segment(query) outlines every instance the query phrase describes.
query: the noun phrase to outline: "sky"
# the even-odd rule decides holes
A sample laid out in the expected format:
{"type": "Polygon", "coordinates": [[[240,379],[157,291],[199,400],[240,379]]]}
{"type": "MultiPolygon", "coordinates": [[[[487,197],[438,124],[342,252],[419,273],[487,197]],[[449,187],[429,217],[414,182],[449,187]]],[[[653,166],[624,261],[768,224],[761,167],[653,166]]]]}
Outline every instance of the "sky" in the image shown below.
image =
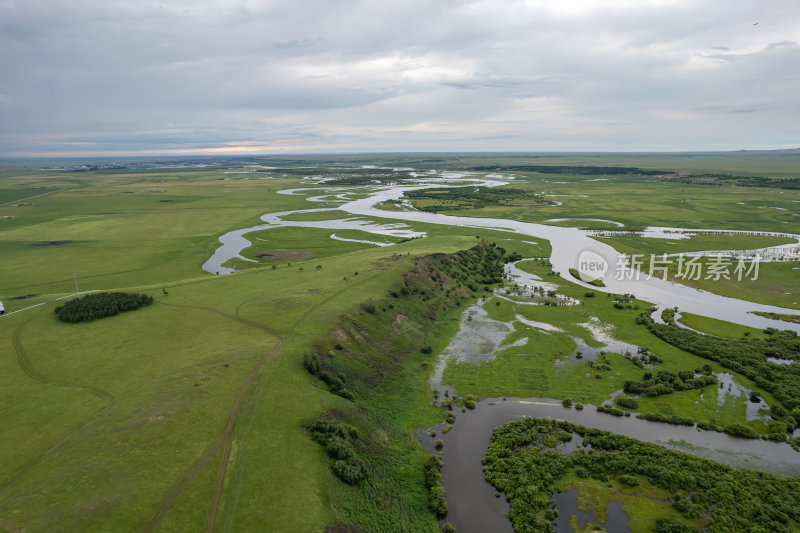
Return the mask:
{"type": "Polygon", "coordinates": [[[0,157],[59,156],[327,153],[429,151],[682,151],[797,148],[800,142],[800,2],[794,0],[147,0],[0,0],[0,157]]]}

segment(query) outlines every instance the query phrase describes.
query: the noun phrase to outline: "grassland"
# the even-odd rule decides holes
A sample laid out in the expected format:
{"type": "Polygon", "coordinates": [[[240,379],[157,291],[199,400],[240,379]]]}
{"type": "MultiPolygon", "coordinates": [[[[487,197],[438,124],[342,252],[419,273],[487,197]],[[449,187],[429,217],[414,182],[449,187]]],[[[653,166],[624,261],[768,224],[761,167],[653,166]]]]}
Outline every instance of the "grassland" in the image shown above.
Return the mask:
{"type": "MultiPolygon", "coordinates": [[[[385,530],[390,523],[408,530],[436,531],[436,521],[425,505],[421,466],[426,454],[413,438],[414,432],[441,422],[443,409],[431,406],[427,379],[437,354],[458,330],[461,308],[448,309],[425,327],[410,327],[394,338],[386,330],[389,313],[364,317],[360,305],[369,299],[381,301],[413,267],[415,258],[467,249],[483,239],[527,257],[549,257],[550,243],[506,232],[413,223],[427,237],[408,241],[351,230],[335,232],[339,237],[394,243],[390,248],[332,240],[330,230],[290,227],[255,232],[245,258],[262,253],[306,252],[296,259],[242,263],[248,270],[225,276],[211,276],[200,269],[226,231],[259,224],[263,213],[316,207],[301,196],[276,194],[278,190],[304,185],[303,179],[347,158],[270,158],[273,171],[244,175],[234,161],[207,168],[160,169],[141,166],[80,172],[51,172],[28,168],[4,168],[0,178],[0,294],[9,315],[0,318],[0,418],[4,424],[0,449],[0,530],[147,531],[239,530],[321,531],[330,526],[356,524],[366,530],[385,530]],[[376,386],[352,402],[328,392],[301,365],[306,351],[326,343],[343,320],[358,320],[368,337],[363,349],[374,356],[386,347],[405,346],[406,358],[376,386]],[[309,438],[304,426],[331,411],[340,414],[362,430],[374,476],[358,489],[333,477],[323,449],[309,438]],[[84,324],[58,322],[52,308],[74,291],[76,278],[81,291],[124,290],[152,295],[156,303],[137,311],[84,324]],[[407,348],[419,344],[432,346],[430,355],[407,348]]],[[[665,370],[693,368],[707,362],[658,340],[634,322],[639,309],[616,309],[605,295],[584,299],[585,289],[530,267],[584,303],[574,307],[520,306],[504,300],[490,300],[484,306],[492,319],[514,321],[517,315],[562,327],[564,334],[550,334],[519,324],[513,340],[529,336],[528,346],[503,350],[492,363],[448,366],[444,378],[463,394],[541,396],[600,402],[643,371],[621,356],[609,355],[611,369],[596,379],[586,360],[571,359],[577,336],[593,347],[599,344],[582,325],[592,316],[612,326],[615,338],[648,348],[663,357],[665,370]]],[[[592,183],[582,177],[514,173],[525,191],[590,195],[559,197],[562,207],[507,206],[475,209],[476,214],[533,220],[572,216],[607,218],[630,224],[697,225],[790,230],[790,212],[763,208],[741,221],[737,201],[789,205],[797,192],[730,188],[656,183],[637,176],[592,183]]],[[[743,407],[738,399],[717,410],[714,390],[700,403],[692,391],[641,403],[641,410],[729,422],[741,420],[743,407]]],[[[413,156],[405,161],[427,168],[462,164],[454,158],[413,156]]],[[[292,220],[340,219],[343,212],[329,211],[291,215],[292,220]]],[[[397,157],[375,156],[362,161],[390,165],[397,157]]],[[[410,308],[409,321],[418,320],[422,308],[410,308]]],[[[342,366],[361,364],[357,358],[341,358],[342,366]]],[[[780,166],[779,175],[792,176],[791,169],[780,166]]],[[[775,279],[794,271],[775,271],[775,279]]],[[[743,173],[751,163],[738,161],[743,173]]]]}
{"type": "MultiPolygon", "coordinates": [[[[261,250],[311,252],[302,260],[278,263],[227,276],[209,276],[198,268],[215,246],[216,235],[233,227],[255,225],[263,212],[309,207],[303,198],[275,194],[276,190],[297,182],[290,179],[265,181],[222,180],[213,172],[199,171],[180,175],[139,173],[83,175],[63,191],[48,195],[27,213],[3,225],[3,297],[9,313],[39,303],[43,305],[2,318],[2,416],[5,426],[0,464],[0,526],[10,531],[51,529],[184,531],[206,528],[215,501],[214,529],[322,530],[329,524],[395,520],[406,511],[410,528],[435,529],[435,521],[425,505],[421,481],[424,452],[411,437],[416,429],[437,423],[443,415],[430,406],[426,378],[433,356],[417,353],[403,372],[383,383],[372,399],[383,428],[372,439],[392,438],[381,468],[395,476],[369,487],[373,504],[364,509],[365,494],[336,480],[327,468],[322,451],[309,438],[302,426],[331,409],[347,413],[367,428],[375,421],[354,410],[350,403],[318,387],[299,362],[312,339],[326,338],[333,324],[368,298],[382,298],[411,267],[413,257],[468,248],[478,242],[473,229],[437,228],[427,238],[400,243],[391,248],[332,240],[329,231],[310,228],[280,228],[255,235],[253,254],[261,250]],[[74,268],[81,290],[128,288],[154,296],[157,303],[140,311],[83,324],[60,324],[52,311],[57,299],[70,293],[74,268]],[[41,248],[32,243],[65,239],[69,244],[41,248]],[[227,454],[222,490],[218,490],[219,468],[227,454]],[[39,294],[23,300],[7,299],[26,292],[39,294]],[[149,193],[154,184],[168,193],[149,193]],[[381,494],[385,504],[374,507],[381,494]]],[[[415,340],[439,347],[453,334],[459,318],[445,314],[426,336],[413,331],[415,340]]],[[[527,253],[549,254],[547,243],[524,244],[507,232],[483,232],[527,253]]],[[[342,237],[379,241],[382,237],[348,231],[342,237]]]]}

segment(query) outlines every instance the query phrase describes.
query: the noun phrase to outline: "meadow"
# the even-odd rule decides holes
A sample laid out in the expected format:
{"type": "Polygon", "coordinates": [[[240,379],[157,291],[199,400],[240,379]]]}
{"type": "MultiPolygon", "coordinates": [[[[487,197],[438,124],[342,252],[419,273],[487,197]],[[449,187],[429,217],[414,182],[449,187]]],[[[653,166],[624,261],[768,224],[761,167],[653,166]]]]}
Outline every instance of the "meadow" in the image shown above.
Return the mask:
{"type": "MultiPolygon", "coordinates": [[[[8,312],[0,320],[0,443],[0,531],[161,531],[214,530],[318,531],[351,525],[378,532],[398,523],[408,530],[438,531],[423,488],[423,464],[428,455],[413,436],[443,422],[447,408],[432,404],[428,378],[439,354],[458,330],[463,310],[488,293],[480,286],[430,319],[429,301],[416,294],[411,304],[388,301],[422,257],[468,250],[483,240],[526,257],[548,257],[549,243],[508,232],[412,223],[426,237],[408,240],[351,230],[284,227],[255,232],[243,255],[258,262],[235,261],[237,273],[216,277],[200,269],[226,231],[260,224],[263,213],[318,207],[299,195],[277,194],[282,189],[302,186],[334,165],[342,177],[350,165],[411,166],[422,169],[520,163],[518,156],[399,155],[265,158],[257,161],[274,169],[253,171],[249,161],[219,159],[204,167],[166,168],[143,164],[78,172],[40,170],[36,164],[2,166],[0,180],[0,298],[8,312]],[[345,484],[332,473],[324,449],[310,439],[306,426],[332,412],[359,429],[365,446],[360,450],[374,475],[359,488],[345,484]],[[153,305],[85,323],[60,323],[53,309],[76,292],[122,290],[154,297],[153,305]],[[335,352],[341,367],[356,376],[390,362],[377,386],[357,392],[354,402],[333,394],[303,367],[303,356],[319,346],[335,352]],[[334,333],[343,324],[360,325],[342,344],[347,351],[336,351],[334,333]],[[391,243],[389,247],[331,239],[332,232],[343,238],[391,243]],[[371,300],[383,311],[365,314],[363,305],[371,300]],[[405,354],[396,362],[389,355],[393,350],[405,354]]],[[[565,332],[547,334],[518,322],[510,341],[529,337],[529,346],[508,348],[487,364],[449,364],[443,378],[462,395],[547,397],[599,403],[643,372],[622,355],[608,355],[610,370],[589,369],[589,361],[574,359],[574,336],[599,346],[582,324],[596,316],[619,340],[646,347],[664,360],[658,368],[679,371],[709,362],[662,341],[634,322],[648,302],[618,310],[604,293],[585,298],[586,290],[533,264],[526,266],[583,303],[573,307],[523,306],[492,296],[482,305],[492,319],[513,322],[517,316],[558,326],[565,332]]],[[[795,232],[798,191],[669,183],[642,176],[608,176],[608,181],[590,181],[594,176],[510,172],[525,192],[550,194],[563,205],[503,205],[467,209],[469,214],[535,221],[571,217],[606,218],[624,223],[795,232]]],[[[752,173],[765,166],[761,158],[605,156],[573,155],[573,164],[612,165],[752,173]]],[[[641,400],[639,411],[742,423],[745,407],[740,397],[718,406],[715,388],[699,402],[695,390],[641,400]]],[[[678,248],[748,247],[778,240],[707,237],[679,241],[678,248]]],[[[739,327],[684,315],[685,323],[711,334],[741,336],[739,327]]],[[[797,281],[796,270],[778,263],[764,268],[765,280],[784,287],[797,281]]],[[[321,220],[343,216],[339,211],[294,214],[286,220],[321,220]]],[[[796,178],[795,167],[780,158],[769,175],[796,178]]],[[[779,302],[767,286],[754,286],[750,298],[779,302]]],[[[771,395],[740,375],[734,379],[773,403],[771,395]]],[[[536,164],[563,164],[566,158],[553,154],[534,159],[536,164]]],[[[658,246],[633,240],[624,243],[632,250],[658,246]]],[[[765,424],[755,420],[747,425],[762,433],[765,424]]],[[[352,172],[353,180],[363,180],[365,171],[352,172]]]]}

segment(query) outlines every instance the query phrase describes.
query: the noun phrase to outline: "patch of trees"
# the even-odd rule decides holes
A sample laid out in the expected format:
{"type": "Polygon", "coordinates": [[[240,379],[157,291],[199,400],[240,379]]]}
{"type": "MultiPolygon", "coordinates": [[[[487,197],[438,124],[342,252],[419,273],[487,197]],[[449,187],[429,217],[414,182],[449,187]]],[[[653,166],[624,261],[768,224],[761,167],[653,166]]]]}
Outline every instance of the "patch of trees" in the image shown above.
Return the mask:
{"type": "Polygon", "coordinates": [[[438,518],[442,518],[446,515],[448,510],[441,472],[442,462],[438,455],[430,455],[426,461],[424,466],[425,474],[425,486],[428,491],[428,505],[438,518]]]}
{"type": "Polygon", "coordinates": [[[314,422],[308,429],[313,441],[324,447],[330,459],[330,466],[335,475],[348,484],[357,484],[367,476],[367,470],[364,461],[360,459],[354,445],[355,440],[358,439],[358,433],[356,429],[334,419],[323,417],[314,422]]]}
{"type": "MultiPolygon", "coordinates": [[[[630,486],[643,479],[673,495],[672,509],[685,520],[701,519],[709,533],[738,531],[769,532],[788,532],[800,518],[800,478],[790,478],[748,470],[734,469],[716,462],[624,436],[556,420],[530,418],[499,426],[494,431],[483,462],[486,479],[500,491],[505,493],[510,505],[509,516],[517,533],[550,532],[557,511],[550,508],[552,495],[557,489],[562,478],[573,472],[580,477],[606,483],[613,479],[630,486]],[[576,433],[583,438],[582,445],[567,455],[554,450],[558,443],[571,440],[576,433]]],[[[669,518],[658,521],[655,531],[663,533],[698,531],[681,520],[669,518]]]]}
{"type": "Polygon", "coordinates": [[[467,187],[441,188],[422,189],[405,192],[405,196],[412,200],[424,200],[430,202],[430,205],[418,206],[420,210],[434,213],[446,210],[471,209],[502,205],[503,206],[524,204],[545,205],[553,204],[544,195],[520,189],[505,187],[481,187],[469,186],[467,187]]]}
{"type": "Polygon", "coordinates": [[[653,397],[680,391],[701,388],[718,383],[716,377],[712,374],[710,366],[705,371],[697,376],[693,370],[683,370],[676,373],[665,370],[658,371],[654,376],[652,372],[644,372],[642,381],[626,380],[623,390],[627,393],[653,397]]]}
{"type": "Polygon", "coordinates": [[[782,409],[771,413],[774,419],[786,422],[789,432],[795,428],[800,417],[800,365],[781,365],[770,362],[766,358],[793,359],[800,359],[800,339],[794,331],[779,331],[771,328],[766,330],[767,338],[759,339],[748,337],[737,339],[722,338],[703,334],[677,326],[674,320],[674,310],[668,309],[661,314],[666,323],[662,324],[656,323],[647,313],[637,317],[637,323],[645,325],[654,335],[679,348],[704,358],[715,361],[725,368],[743,375],[755,382],[761,388],[770,392],[781,404],[782,409]]]}
{"type": "Polygon", "coordinates": [[[55,308],[56,315],[59,320],[72,323],[83,322],[116,315],[125,312],[135,310],[143,306],[150,305],[153,301],[153,297],[143,294],[134,294],[119,292],[106,292],[85,295],[68,301],[62,305],[55,308]]]}
{"type": "Polygon", "coordinates": [[[614,401],[618,406],[628,409],[637,409],[639,405],[638,401],[634,398],[624,397],[616,397],[614,401]]]}
{"type": "MultiPolygon", "coordinates": [[[[339,186],[359,186],[374,185],[378,184],[383,185],[395,185],[399,184],[404,180],[412,178],[411,174],[407,171],[395,171],[392,169],[370,168],[343,168],[327,167],[324,174],[331,179],[326,181],[326,185],[339,186]]],[[[319,169],[302,169],[296,168],[277,169],[272,172],[283,172],[294,175],[319,176],[319,169]]]]}

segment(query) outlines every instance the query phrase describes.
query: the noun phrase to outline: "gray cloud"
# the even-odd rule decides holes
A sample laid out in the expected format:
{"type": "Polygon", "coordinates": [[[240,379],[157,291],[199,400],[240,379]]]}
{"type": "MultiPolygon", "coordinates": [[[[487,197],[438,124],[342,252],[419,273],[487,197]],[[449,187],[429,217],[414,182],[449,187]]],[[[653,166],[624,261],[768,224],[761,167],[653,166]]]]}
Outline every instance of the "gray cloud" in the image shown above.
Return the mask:
{"type": "Polygon", "coordinates": [[[459,0],[439,3],[420,0],[298,0],[291,2],[244,0],[134,2],[118,0],[0,0],[0,155],[166,151],[201,152],[255,150],[260,152],[406,150],[645,150],[775,148],[797,145],[800,83],[800,5],[795,0],[567,0],[459,0]]]}

